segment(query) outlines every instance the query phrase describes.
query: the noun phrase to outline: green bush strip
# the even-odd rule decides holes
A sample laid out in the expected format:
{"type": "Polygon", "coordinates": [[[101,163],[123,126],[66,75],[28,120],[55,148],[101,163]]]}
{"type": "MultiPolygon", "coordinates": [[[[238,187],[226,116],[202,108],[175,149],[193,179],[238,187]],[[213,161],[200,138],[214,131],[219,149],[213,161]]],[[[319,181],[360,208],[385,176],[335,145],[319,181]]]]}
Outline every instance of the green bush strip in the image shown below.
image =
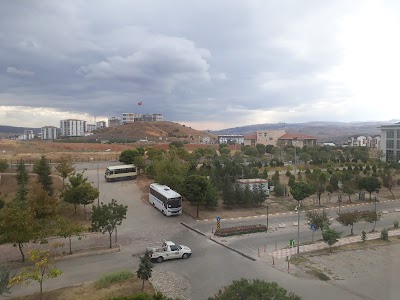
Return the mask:
{"type": "Polygon", "coordinates": [[[259,232],[263,232],[267,231],[267,229],[266,225],[258,224],[256,225],[238,226],[234,227],[230,227],[218,229],[215,231],[215,235],[222,237],[224,236],[228,236],[253,233],[259,232]]]}

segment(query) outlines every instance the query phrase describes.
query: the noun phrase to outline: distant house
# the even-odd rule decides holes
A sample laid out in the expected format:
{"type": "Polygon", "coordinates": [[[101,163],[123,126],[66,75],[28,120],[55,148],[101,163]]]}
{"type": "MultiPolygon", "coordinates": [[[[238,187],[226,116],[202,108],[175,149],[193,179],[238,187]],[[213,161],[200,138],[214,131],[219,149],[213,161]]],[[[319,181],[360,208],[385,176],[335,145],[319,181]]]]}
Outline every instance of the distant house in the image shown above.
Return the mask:
{"type": "Polygon", "coordinates": [[[244,145],[248,145],[255,146],[256,144],[269,145],[277,146],[278,142],[278,139],[285,134],[286,134],[286,130],[258,130],[253,133],[255,134],[247,135],[244,138],[244,145]]]}
{"type": "Polygon", "coordinates": [[[244,136],[242,135],[218,135],[218,144],[243,144],[244,142],[244,136]]]}
{"type": "Polygon", "coordinates": [[[350,136],[348,139],[348,146],[355,147],[364,147],[375,148],[380,149],[381,145],[381,137],[378,135],[374,136],[350,136]]]}
{"type": "Polygon", "coordinates": [[[121,118],[115,117],[111,117],[109,118],[108,119],[108,126],[110,127],[114,127],[122,125],[122,121],[121,118]]]}
{"type": "Polygon", "coordinates": [[[104,121],[100,121],[96,122],[96,129],[100,129],[105,128],[107,127],[107,123],[104,121]]]}
{"type": "Polygon", "coordinates": [[[266,193],[268,196],[269,194],[269,189],[268,180],[264,179],[256,178],[254,179],[237,179],[237,183],[244,189],[246,186],[247,185],[249,186],[251,190],[255,187],[254,186],[260,185],[266,193]]]}
{"type": "Polygon", "coordinates": [[[298,133],[286,133],[278,139],[278,146],[282,146],[293,145],[301,148],[305,146],[316,146],[318,138],[316,137],[298,133]]]}

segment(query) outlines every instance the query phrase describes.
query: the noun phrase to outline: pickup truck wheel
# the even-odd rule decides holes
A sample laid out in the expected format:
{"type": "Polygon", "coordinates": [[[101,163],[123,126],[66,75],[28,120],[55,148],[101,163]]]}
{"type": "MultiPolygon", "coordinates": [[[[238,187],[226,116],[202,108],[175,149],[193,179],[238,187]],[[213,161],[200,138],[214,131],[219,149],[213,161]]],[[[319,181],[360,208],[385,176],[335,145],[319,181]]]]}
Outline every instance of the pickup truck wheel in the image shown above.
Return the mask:
{"type": "Polygon", "coordinates": [[[188,258],[188,254],[186,253],[185,252],[182,256],[183,259],[187,259],[188,258]]]}
{"type": "Polygon", "coordinates": [[[163,262],[163,257],[159,256],[161,257],[158,257],[156,261],[159,263],[163,262]]]}

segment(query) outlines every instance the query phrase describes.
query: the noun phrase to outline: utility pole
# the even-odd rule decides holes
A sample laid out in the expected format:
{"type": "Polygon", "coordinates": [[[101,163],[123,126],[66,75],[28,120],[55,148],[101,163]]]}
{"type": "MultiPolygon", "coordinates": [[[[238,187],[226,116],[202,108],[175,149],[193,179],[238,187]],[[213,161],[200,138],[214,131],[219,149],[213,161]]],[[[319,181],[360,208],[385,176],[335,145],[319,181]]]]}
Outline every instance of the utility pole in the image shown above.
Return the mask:
{"type": "Polygon", "coordinates": [[[300,235],[299,236],[300,228],[300,202],[298,202],[298,206],[296,206],[297,213],[298,219],[297,217],[298,221],[297,226],[298,226],[297,235],[297,255],[299,255],[299,243],[300,243],[299,239],[300,235]]]}
{"type": "MultiPolygon", "coordinates": [[[[99,163],[97,160],[97,188],[100,195],[99,186],[99,163]]],[[[98,194],[97,202],[98,206],[100,205],[99,202],[99,196],[98,194]]]]}

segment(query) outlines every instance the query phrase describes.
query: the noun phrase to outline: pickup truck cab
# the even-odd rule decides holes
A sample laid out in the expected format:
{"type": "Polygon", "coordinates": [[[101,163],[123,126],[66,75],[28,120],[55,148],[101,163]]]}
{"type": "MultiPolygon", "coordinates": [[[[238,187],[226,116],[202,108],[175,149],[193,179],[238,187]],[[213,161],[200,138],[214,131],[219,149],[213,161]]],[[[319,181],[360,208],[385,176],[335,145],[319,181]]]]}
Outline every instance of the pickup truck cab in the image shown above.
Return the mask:
{"type": "Polygon", "coordinates": [[[192,252],[190,248],[186,246],[182,245],[177,245],[171,241],[164,241],[164,242],[161,247],[147,247],[147,252],[150,258],[155,260],[160,263],[164,260],[174,259],[178,258],[182,258],[185,259],[191,256],[192,252]]]}

